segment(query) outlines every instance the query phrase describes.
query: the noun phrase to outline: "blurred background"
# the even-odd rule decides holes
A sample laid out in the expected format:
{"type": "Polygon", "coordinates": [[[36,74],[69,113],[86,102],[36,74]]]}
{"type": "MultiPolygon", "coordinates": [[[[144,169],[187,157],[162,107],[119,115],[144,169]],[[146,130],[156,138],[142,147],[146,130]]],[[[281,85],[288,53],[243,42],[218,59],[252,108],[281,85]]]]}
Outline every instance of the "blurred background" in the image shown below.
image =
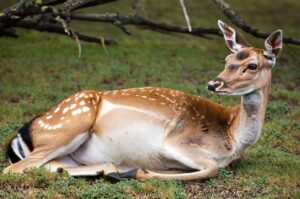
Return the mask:
{"type": "MultiPolygon", "coordinates": [[[[132,87],[151,86],[169,87],[209,98],[225,105],[239,104],[239,97],[215,97],[206,90],[208,80],[219,74],[223,69],[223,59],[230,53],[222,37],[208,34],[206,38],[183,34],[158,32],[132,26],[128,26],[131,35],[126,35],[118,28],[112,24],[76,21],[70,24],[74,30],[92,35],[98,38],[111,38],[118,42],[114,45],[102,45],[81,41],[82,53],[81,58],[78,57],[78,47],[74,40],[63,35],[31,30],[17,29],[18,38],[0,36],[0,145],[3,149],[0,153],[0,170],[8,165],[4,155],[5,144],[14,135],[21,124],[57,104],[67,96],[84,89],[91,89],[100,91],[132,87]]],[[[300,49],[300,45],[285,44],[277,64],[273,70],[272,89],[264,128],[261,139],[246,155],[245,159],[235,169],[223,170],[218,178],[207,182],[191,183],[173,183],[149,182],[144,185],[149,188],[141,187],[137,182],[133,182],[135,189],[132,184],[109,185],[104,180],[95,185],[108,186],[107,190],[95,192],[102,196],[110,190],[123,196],[167,197],[172,198],[177,197],[204,197],[208,194],[213,197],[270,197],[295,198],[300,197],[299,187],[300,171],[300,134],[300,49]]],[[[272,32],[281,28],[285,36],[300,39],[299,23],[300,2],[296,0],[266,0],[262,1],[250,0],[228,0],[226,1],[235,12],[249,24],[263,32],[272,32]]],[[[146,18],[179,26],[187,26],[178,0],[168,0],[123,0],[76,11],[80,13],[97,13],[116,12],[122,15],[137,14],[146,18]]],[[[42,173],[37,174],[47,182],[44,188],[38,186],[33,175],[27,178],[34,188],[32,195],[28,195],[28,187],[23,188],[19,195],[13,191],[14,184],[27,182],[22,178],[5,178],[0,175],[0,197],[14,194],[19,197],[37,196],[36,194],[47,197],[71,197],[88,196],[94,186],[89,181],[81,180],[81,188],[73,191],[55,188],[60,178],[56,176],[49,177],[42,173]]],[[[264,48],[264,39],[256,38],[233,25],[211,0],[186,0],[185,4],[193,27],[217,28],[217,20],[220,19],[235,28],[255,47],[264,48]]],[[[0,0],[0,11],[17,2],[12,0],[0,0]]],[[[62,180],[68,189],[79,186],[78,182],[70,183],[71,179],[66,177],[62,180]]]]}

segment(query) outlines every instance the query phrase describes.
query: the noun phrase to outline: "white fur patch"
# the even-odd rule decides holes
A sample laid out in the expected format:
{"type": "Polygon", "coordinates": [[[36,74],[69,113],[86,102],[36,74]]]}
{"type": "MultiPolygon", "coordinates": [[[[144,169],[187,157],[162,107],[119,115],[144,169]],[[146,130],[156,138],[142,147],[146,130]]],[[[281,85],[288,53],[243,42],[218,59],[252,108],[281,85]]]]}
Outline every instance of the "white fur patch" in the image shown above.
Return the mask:
{"type": "Polygon", "coordinates": [[[14,138],[11,144],[13,150],[16,155],[21,159],[23,159],[23,158],[20,153],[18,147],[18,139],[16,136],[15,140],[14,138]]]}
{"type": "Polygon", "coordinates": [[[30,153],[30,151],[27,145],[22,138],[20,134],[16,135],[18,136],[18,139],[21,146],[23,150],[25,157],[29,155],[30,153]]]}
{"type": "Polygon", "coordinates": [[[259,121],[260,116],[262,113],[260,112],[262,104],[261,98],[259,93],[258,92],[254,92],[247,95],[243,96],[242,111],[239,127],[237,129],[237,133],[235,133],[235,139],[237,144],[239,148],[243,150],[255,143],[258,139],[260,135],[262,124],[260,120],[259,121]]]}

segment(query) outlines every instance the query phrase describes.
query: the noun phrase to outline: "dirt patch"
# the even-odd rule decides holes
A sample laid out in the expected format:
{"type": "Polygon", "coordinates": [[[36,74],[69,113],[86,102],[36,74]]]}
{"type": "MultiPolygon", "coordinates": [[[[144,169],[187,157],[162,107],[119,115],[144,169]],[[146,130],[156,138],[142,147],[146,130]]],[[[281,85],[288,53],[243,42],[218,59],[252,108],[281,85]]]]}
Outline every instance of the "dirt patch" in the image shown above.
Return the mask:
{"type": "Polygon", "coordinates": [[[234,199],[239,198],[237,199],[248,197],[253,198],[251,197],[256,197],[263,196],[264,194],[263,190],[260,188],[250,189],[241,187],[238,185],[230,185],[230,186],[222,184],[212,185],[207,184],[209,183],[201,182],[187,182],[183,184],[183,186],[186,191],[188,198],[210,198],[214,196],[220,198],[227,198],[225,199],[232,198],[234,199]]]}

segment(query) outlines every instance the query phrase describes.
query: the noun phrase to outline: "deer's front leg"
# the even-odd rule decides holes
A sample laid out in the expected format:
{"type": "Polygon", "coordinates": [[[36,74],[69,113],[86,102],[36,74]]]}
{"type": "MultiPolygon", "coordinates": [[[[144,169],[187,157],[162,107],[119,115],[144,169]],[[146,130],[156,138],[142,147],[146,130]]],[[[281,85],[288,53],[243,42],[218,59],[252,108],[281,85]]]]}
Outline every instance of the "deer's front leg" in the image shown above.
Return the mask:
{"type": "Polygon", "coordinates": [[[85,166],[66,167],[62,167],[58,170],[62,171],[66,171],[70,176],[96,176],[100,174],[100,173],[104,175],[105,176],[109,175],[113,173],[118,174],[118,171],[116,167],[111,163],[102,163],[104,164],[85,166]]]}
{"type": "Polygon", "coordinates": [[[183,173],[179,171],[175,173],[169,174],[147,170],[139,169],[136,174],[135,178],[139,180],[153,179],[168,180],[201,180],[211,178],[217,176],[218,172],[218,165],[216,161],[202,153],[197,150],[186,148],[179,148],[167,146],[166,149],[166,154],[168,157],[173,159],[191,168],[191,170],[195,170],[197,171],[183,173]]]}
{"type": "MultiPolygon", "coordinates": [[[[133,169],[128,171],[123,171],[118,169],[114,164],[110,163],[104,163],[102,164],[86,166],[76,166],[66,167],[62,166],[62,167],[57,169],[57,173],[58,172],[66,171],[70,176],[102,176],[109,180],[110,181],[116,182],[121,180],[125,178],[134,178],[136,174],[137,169],[133,169]]],[[[53,165],[56,166],[56,165],[57,164],[53,165]]]]}

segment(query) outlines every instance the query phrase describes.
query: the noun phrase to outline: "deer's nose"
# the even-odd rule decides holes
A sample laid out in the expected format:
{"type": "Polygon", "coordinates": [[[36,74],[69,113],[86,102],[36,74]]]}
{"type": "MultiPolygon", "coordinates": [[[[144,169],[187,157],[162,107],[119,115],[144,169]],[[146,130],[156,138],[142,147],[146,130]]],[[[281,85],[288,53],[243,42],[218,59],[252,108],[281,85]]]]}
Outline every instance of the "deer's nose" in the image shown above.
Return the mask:
{"type": "Polygon", "coordinates": [[[224,84],[224,81],[220,78],[216,77],[218,78],[215,78],[212,80],[208,82],[208,90],[213,91],[215,91],[219,88],[224,84]]]}

